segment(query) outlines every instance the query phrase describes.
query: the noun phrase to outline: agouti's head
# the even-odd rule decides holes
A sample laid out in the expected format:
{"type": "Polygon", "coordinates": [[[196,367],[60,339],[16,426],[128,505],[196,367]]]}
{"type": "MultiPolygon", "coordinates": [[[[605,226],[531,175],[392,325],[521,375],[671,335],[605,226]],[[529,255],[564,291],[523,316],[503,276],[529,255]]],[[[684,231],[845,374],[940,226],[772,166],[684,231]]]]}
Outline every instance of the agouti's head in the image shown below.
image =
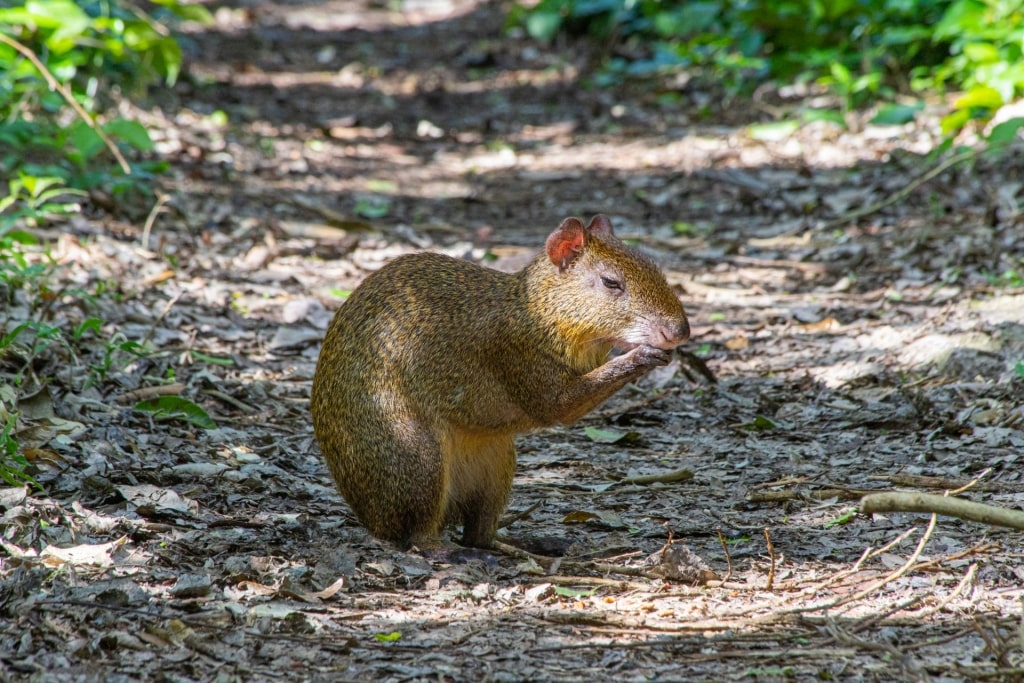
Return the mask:
{"type": "Polygon", "coordinates": [[[557,325],[581,353],[598,352],[601,346],[627,350],[643,344],[671,351],[689,338],[689,325],[682,305],[653,261],[638,251],[627,246],[614,236],[610,220],[599,213],[585,226],[578,218],[568,218],[547,238],[546,246],[548,278],[547,303],[557,310],[557,325]]]}

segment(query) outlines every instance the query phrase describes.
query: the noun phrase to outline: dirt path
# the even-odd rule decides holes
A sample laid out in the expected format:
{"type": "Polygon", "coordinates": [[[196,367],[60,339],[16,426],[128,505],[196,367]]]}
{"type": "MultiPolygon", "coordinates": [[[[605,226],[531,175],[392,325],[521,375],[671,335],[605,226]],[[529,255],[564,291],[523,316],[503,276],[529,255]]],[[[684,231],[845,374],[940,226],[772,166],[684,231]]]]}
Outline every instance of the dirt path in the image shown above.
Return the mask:
{"type": "Polygon", "coordinates": [[[4,680],[432,681],[771,680],[1019,680],[1024,673],[1020,636],[1024,549],[1020,532],[913,514],[850,515],[865,490],[942,490],[982,478],[965,497],[1010,509],[1024,506],[1024,154],[959,164],[917,187],[910,184],[940,161],[918,155],[936,142],[925,126],[906,130],[812,123],[794,130],[767,123],[794,103],[726,100],[691,82],[678,88],[585,89],[589,58],[578,45],[558,52],[503,34],[500,7],[466,2],[414,3],[404,16],[357,2],[289,3],[223,5],[216,27],[189,34],[190,78],[142,116],[160,132],[159,151],[173,163],[166,208],[142,245],[142,223],[92,213],[54,232],[60,279],[91,291],[104,283],[91,311],[56,306],[55,323],[100,317],[95,356],[63,365],[59,355],[41,357],[36,374],[49,379],[46,389],[20,398],[24,426],[43,432],[32,462],[47,493],[0,488],[0,659],[4,680]],[[532,509],[509,533],[572,538],[573,549],[552,574],[530,561],[495,555],[448,566],[369,539],[336,493],[313,442],[307,399],[320,339],[341,294],[396,254],[428,247],[516,269],[563,217],[601,211],[664,264],[690,315],[694,335],[687,349],[705,362],[717,384],[681,360],[620,395],[578,425],[524,437],[510,512],[532,509]],[[209,431],[130,410],[134,402],[171,383],[218,423],[209,431]],[[702,559],[725,585],[651,578],[670,534],[702,559]],[[638,485],[625,477],[691,471],[682,481],[638,485]],[[849,215],[911,187],[905,198],[858,220],[849,215]],[[621,433],[616,444],[589,439],[586,426],[621,433]],[[120,351],[123,338],[153,345],[139,357],[120,351]]]}

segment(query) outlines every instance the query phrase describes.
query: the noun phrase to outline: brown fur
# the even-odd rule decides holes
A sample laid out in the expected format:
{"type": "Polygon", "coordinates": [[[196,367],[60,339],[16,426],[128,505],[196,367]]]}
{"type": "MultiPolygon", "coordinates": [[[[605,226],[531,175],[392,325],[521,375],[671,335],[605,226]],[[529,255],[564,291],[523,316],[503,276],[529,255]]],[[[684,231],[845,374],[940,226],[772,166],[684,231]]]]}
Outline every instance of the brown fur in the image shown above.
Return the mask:
{"type": "Polygon", "coordinates": [[[653,263],[615,238],[606,219],[596,217],[586,229],[577,219],[567,219],[548,239],[546,250],[519,273],[505,274],[442,255],[425,253],[402,256],[367,278],[338,311],[326,335],[314,379],[311,406],[316,437],[338,487],[358,518],[374,535],[403,545],[435,541],[446,524],[463,523],[465,545],[491,546],[509,495],[515,467],[514,434],[539,427],[575,421],[628,382],[668,360],[670,349],[686,340],[688,328],[683,308],[653,263]],[[625,292],[610,290],[602,277],[621,280],[625,292]],[[609,351],[616,346],[629,351],[609,360],[609,351]]]}

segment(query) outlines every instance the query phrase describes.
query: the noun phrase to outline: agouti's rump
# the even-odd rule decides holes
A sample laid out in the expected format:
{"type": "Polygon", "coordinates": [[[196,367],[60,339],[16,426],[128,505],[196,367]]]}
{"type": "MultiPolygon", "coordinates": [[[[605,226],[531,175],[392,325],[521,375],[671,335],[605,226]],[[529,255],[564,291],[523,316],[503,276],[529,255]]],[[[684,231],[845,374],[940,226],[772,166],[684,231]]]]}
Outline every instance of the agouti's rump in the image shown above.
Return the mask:
{"type": "Polygon", "coordinates": [[[575,421],[628,382],[669,361],[672,350],[687,339],[689,330],[684,310],[653,262],[616,239],[607,218],[597,215],[586,228],[577,218],[566,219],[547,239],[545,251],[518,273],[506,274],[438,254],[420,253],[401,257],[367,278],[337,313],[328,330],[314,378],[311,406],[316,437],[338,487],[361,523],[376,536],[404,545],[436,542],[444,525],[463,523],[463,544],[485,547],[491,545],[508,498],[515,467],[514,434],[539,427],[575,421]],[[608,359],[612,347],[626,352],[608,359]]]}

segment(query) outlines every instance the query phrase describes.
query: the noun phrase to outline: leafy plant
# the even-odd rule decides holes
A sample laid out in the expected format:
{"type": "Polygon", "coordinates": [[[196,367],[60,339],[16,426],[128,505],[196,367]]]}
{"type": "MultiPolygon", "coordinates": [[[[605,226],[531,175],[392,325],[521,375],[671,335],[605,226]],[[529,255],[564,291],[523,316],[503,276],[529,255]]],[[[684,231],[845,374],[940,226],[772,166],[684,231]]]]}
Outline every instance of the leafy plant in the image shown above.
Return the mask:
{"type": "MultiPolygon", "coordinates": [[[[749,92],[769,78],[779,83],[816,83],[836,94],[844,111],[878,99],[891,99],[895,93],[950,88],[966,90],[943,125],[948,133],[961,129],[970,119],[987,117],[1024,92],[1024,0],[737,0],[542,0],[533,6],[515,5],[509,13],[508,25],[522,27],[531,37],[548,42],[560,33],[587,35],[603,45],[611,44],[603,70],[594,82],[601,86],[624,78],[687,71],[705,75],[735,91],[749,92]]],[[[886,118],[904,121],[913,111],[889,109],[886,118]]]]}
{"type": "Polygon", "coordinates": [[[28,463],[17,442],[13,437],[13,433],[16,423],[17,414],[13,413],[7,413],[0,402],[0,418],[3,424],[0,428],[0,479],[12,486],[22,486],[29,483],[40,489],[39,485],[27,471],[28,463]]]}
{"type": "Polygon", "coordinates": [[[203,429],[216,429],[216,424],[206,411],[196,403],[179,396],[161,396],[156,398],[139,402],[135,406],[136,410],[152,414],[154,419],[160,420],[171,419],[180,419],[203,429]]]}
{"type": "Polygon", "coordinates": [[[100,383],[106,380],[111,369],[121,367],[130,360],[147,356],[151,351],[141,343],[127,339],[122,332],[115,332],[105,344],[101,358],[90,365],[90,375],[86,382],[86,388],[100,383]]]}
{"type": "MultiPolygon", "coordinates": [[[[115,118],[99,124],[93,118],[112,102],[111,92],[139,93],[149,83],[173,84],[181,68],[181,50],[165,23],[173,19],[210,21],[210,13],[199,4],[185,4],[178,0],[157,0],[151,14],[124,0],[25,0],[0,6],[0,176],[21,178],[25,190],[32,179],[55,192],[57,183],[81,190],[102,186],[116,195],[129,190],[147,190],[145,183],[165,166],[159,163],[142,163],[132,170],[119,147],[145,153],[152,150],[152,142],[145,128],[135,121],[115,118]],[[75,119],[69,125],[63,112],[73,108],[75,119]]],[[[51,204],[72,203],[73,199],[67,191],[50,196],[51,204]]],[[[10,187],[0,214],[16,203],[16,190],[10,187]]],[[[4,218],[8,225],[19,216],[4,218]]]]}

